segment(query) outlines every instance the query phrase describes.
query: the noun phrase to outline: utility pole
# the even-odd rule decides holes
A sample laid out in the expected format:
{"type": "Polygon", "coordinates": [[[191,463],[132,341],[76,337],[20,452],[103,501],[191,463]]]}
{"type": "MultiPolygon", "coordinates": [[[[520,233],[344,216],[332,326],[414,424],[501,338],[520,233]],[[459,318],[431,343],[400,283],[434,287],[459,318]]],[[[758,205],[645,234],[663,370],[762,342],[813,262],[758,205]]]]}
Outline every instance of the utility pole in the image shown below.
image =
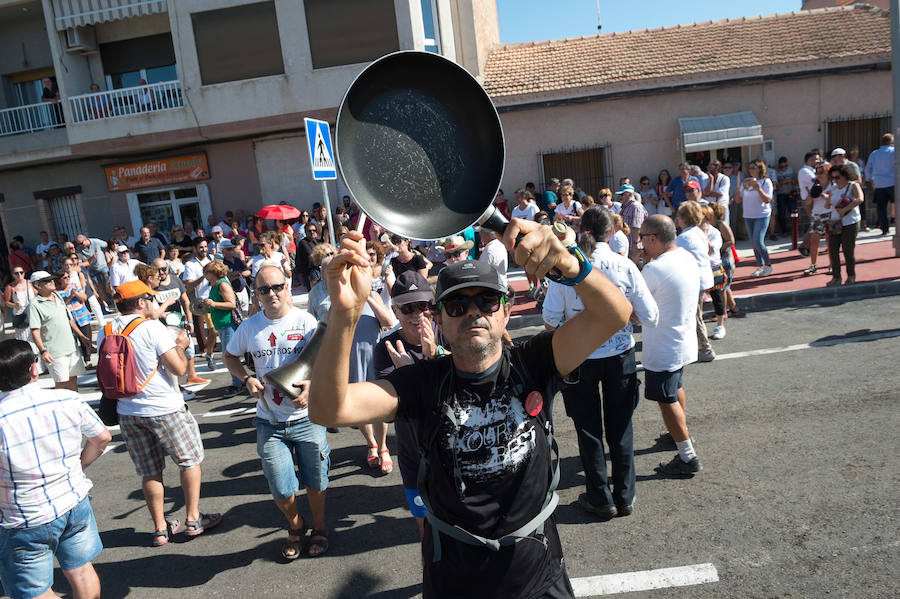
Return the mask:
{"type": "MultiPolygon", "coordinates": [[[[893,91],[893,121],[895,144],[900,135],[900,72],[898,68],[900,64],[900,0],[891,0],[890,9],[892,40],[892,69],[893,91]]],[[[895,172],[894,187],[895,193],[900,190],[900,156],[895,151],[895,172]]],[[[895,225],[894,245],[895,255],[900,257],[900,236],[895,225]]],[[[896,204],[895,200],[895,214],[897,214],[896,204]]]]}

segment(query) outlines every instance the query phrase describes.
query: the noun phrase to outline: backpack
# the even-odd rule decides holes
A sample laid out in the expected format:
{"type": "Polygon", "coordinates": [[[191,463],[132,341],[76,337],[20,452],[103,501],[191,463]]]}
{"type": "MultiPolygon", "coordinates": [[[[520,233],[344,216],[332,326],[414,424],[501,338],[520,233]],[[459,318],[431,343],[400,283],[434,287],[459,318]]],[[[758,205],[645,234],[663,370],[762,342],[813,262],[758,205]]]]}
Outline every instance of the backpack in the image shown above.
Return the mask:
{"type": "Polygon", "coordinates": [[[132,396],[140,392],[154,375],[158,369],[155,368],[143,383],[138,383],[138,372],[135,356],[136,352],[129,337],[130,333],[139,325],[147,320],[141,316],[133,320],[120,331],[113,331],[113,323],[107,323],[104,328],[105,336],[98,350],[97,378],[104,397],[115,400],[132,396]]]}

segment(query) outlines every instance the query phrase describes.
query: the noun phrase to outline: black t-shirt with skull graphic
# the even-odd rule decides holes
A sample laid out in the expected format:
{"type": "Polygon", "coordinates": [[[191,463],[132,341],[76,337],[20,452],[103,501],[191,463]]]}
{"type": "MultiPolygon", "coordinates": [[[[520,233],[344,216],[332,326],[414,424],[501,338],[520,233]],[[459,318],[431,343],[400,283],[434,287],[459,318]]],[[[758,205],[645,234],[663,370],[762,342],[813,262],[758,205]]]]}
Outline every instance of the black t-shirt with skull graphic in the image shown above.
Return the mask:
{"type": "MultiPolygon", "coordinates": [[[[558,376],[552,351],[552,332],[544,332],[509,350],[507,356],[478,376],[455,370],[451,357],[421,362],[396,370],[387,376],[399,395],[397,421],[409,421],[417,430],[420,444],[425,445],[429,465],[425,485],[433,513],[447,523],[458,525],[474,534],[496,539],[515,531],[539,513],[547,497],[552,471],[552,459],[548,441],[539,421],[526,412],[526,405],[533,411],[539,408],[548,420],[549,401],[558,376]],[[442,413],[441,406],[448,403],[457,421],[456,427],[442,413]]],[[[443,597],[527,598],[543,596],[546,589],[563,576],[562,551],[553,517],[545,523],[544,533],[494,551],[440,535],[442,559],[434,563],[431,526],[427,522],[423,550],[425,558],[424,598],[443,597]]]]}

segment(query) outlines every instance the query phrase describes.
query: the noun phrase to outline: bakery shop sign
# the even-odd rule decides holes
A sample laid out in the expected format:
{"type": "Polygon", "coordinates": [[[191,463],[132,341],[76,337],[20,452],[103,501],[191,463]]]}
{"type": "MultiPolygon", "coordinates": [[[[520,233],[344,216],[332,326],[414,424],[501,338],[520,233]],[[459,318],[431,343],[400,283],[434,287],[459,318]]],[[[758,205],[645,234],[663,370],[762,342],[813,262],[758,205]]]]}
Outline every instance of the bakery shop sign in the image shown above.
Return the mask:
{"type": "Polygon", "coordinates": [[[187,155],[104,167],[109,191],[126,191],[132,189],[205,180],[210,178],[206,153],[187,155]]]}

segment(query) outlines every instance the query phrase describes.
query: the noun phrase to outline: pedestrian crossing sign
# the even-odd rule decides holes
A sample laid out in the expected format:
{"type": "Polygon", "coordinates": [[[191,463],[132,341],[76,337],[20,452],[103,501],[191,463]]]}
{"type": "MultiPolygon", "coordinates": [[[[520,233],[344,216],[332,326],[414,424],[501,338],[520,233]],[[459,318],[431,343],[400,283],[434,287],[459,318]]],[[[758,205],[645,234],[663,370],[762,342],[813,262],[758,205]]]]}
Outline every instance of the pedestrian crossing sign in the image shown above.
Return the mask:
{"type": "Polygon", "coordinates": [[[313,178],[315,180],[336,180],[336,172],[329,125],[326,121],[304,118],[313,178]]]}

